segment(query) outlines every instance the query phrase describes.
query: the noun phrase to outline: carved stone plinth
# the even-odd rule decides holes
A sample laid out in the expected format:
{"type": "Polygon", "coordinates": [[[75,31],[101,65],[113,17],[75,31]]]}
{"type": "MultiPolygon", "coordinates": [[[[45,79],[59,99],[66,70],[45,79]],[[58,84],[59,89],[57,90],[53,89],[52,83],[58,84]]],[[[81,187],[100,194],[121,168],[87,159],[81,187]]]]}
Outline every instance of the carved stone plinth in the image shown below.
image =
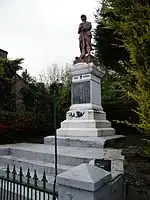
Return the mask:
{"type": "MultiPolygon", "coordinates": [[[[78,62],[73,66],[71,70],[72,78],[72,104],[69,111],[67,112],[66,116],[66,120],[61,123],[61,128],[57,130],[57,135],[60,136],[78,136],[82,137],[87,136],[97,137],[102,136],[111,136],[115,134],[115,129],[111,128],[111,124],[110,122],[106,120],[106,115],[101,105],[101,78],[103,77],[104,73],[99,66],[96,65],[92,62],[88,63],[84,62],[78,62]]],[[[95,59],[93,58],[91,57],[91,59],[95,59]]]]}

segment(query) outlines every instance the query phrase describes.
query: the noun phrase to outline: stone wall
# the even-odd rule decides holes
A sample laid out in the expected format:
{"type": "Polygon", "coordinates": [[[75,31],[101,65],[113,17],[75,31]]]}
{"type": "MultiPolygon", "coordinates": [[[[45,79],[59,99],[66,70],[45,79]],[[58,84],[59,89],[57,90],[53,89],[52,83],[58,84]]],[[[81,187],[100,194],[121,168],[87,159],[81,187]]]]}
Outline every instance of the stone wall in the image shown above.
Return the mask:
{"type": "Polygon", "coordinates": [[[132,199],[139,200],[149,200],[150,198],[150,147],[145,145],[142,147],[130,147],[126,149],[124,149],[122,153],[125,157],[124,168],[125,177],[127,184],[126,186],[127,192],[126,194],[127,200],[134,200],[132,199]]]}

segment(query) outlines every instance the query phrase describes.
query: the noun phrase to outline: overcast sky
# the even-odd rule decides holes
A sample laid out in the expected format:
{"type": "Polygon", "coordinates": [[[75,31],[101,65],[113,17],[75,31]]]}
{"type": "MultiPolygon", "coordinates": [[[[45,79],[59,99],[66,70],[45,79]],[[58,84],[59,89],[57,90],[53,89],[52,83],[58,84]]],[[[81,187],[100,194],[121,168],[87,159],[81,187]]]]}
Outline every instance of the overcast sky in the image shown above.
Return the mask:
{"type": "Polygon", "coordinates": [[[59,64],[71,63],[74,59],[74,58],[80,54],[78,46],[78,36],[77,32],[78,26],[80,22],[80,14],[86,14],[89,21],[94,22],[94,13],[97,5],[96,0],[0,0],[0,48],[8,51],[8,57],[13,58],[25,58],[23,66],[25,68],[32,74],[30,75],[36,76],[40,73],[42,69],[46,68],[52,64],[57,62],[59,64]]]}

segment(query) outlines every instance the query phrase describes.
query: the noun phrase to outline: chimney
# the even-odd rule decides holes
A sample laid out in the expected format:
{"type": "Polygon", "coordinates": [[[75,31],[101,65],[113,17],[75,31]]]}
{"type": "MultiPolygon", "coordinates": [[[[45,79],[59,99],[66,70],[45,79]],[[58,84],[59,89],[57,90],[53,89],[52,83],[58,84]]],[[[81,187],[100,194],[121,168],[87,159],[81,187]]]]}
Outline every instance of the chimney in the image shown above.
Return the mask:
{"type": "Polygon", "coordinates": [[[2,49],[0,49],[0,58],[7,58],[8,52],[2,49]]]}

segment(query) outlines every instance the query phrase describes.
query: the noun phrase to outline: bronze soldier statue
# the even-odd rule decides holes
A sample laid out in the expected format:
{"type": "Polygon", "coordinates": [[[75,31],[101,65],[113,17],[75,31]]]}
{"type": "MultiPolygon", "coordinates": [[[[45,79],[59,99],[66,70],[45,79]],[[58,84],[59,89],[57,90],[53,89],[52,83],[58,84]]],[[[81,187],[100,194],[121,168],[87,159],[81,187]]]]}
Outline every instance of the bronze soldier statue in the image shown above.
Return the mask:
{"type": "Polygon", "coordinates": [[[80,34],[79,39],[79,45],[81,53],[80,59],[81,57],[81,59],[87,54],[89,56],[92,49],[91,41],[92,37],[91,31],[92,27],[92,26],[91,22],[88,22],[87,19],[86,15],[81,15],[81,17],[82,23],[80,23],[78,31],[78,34],[80,34]]]}

